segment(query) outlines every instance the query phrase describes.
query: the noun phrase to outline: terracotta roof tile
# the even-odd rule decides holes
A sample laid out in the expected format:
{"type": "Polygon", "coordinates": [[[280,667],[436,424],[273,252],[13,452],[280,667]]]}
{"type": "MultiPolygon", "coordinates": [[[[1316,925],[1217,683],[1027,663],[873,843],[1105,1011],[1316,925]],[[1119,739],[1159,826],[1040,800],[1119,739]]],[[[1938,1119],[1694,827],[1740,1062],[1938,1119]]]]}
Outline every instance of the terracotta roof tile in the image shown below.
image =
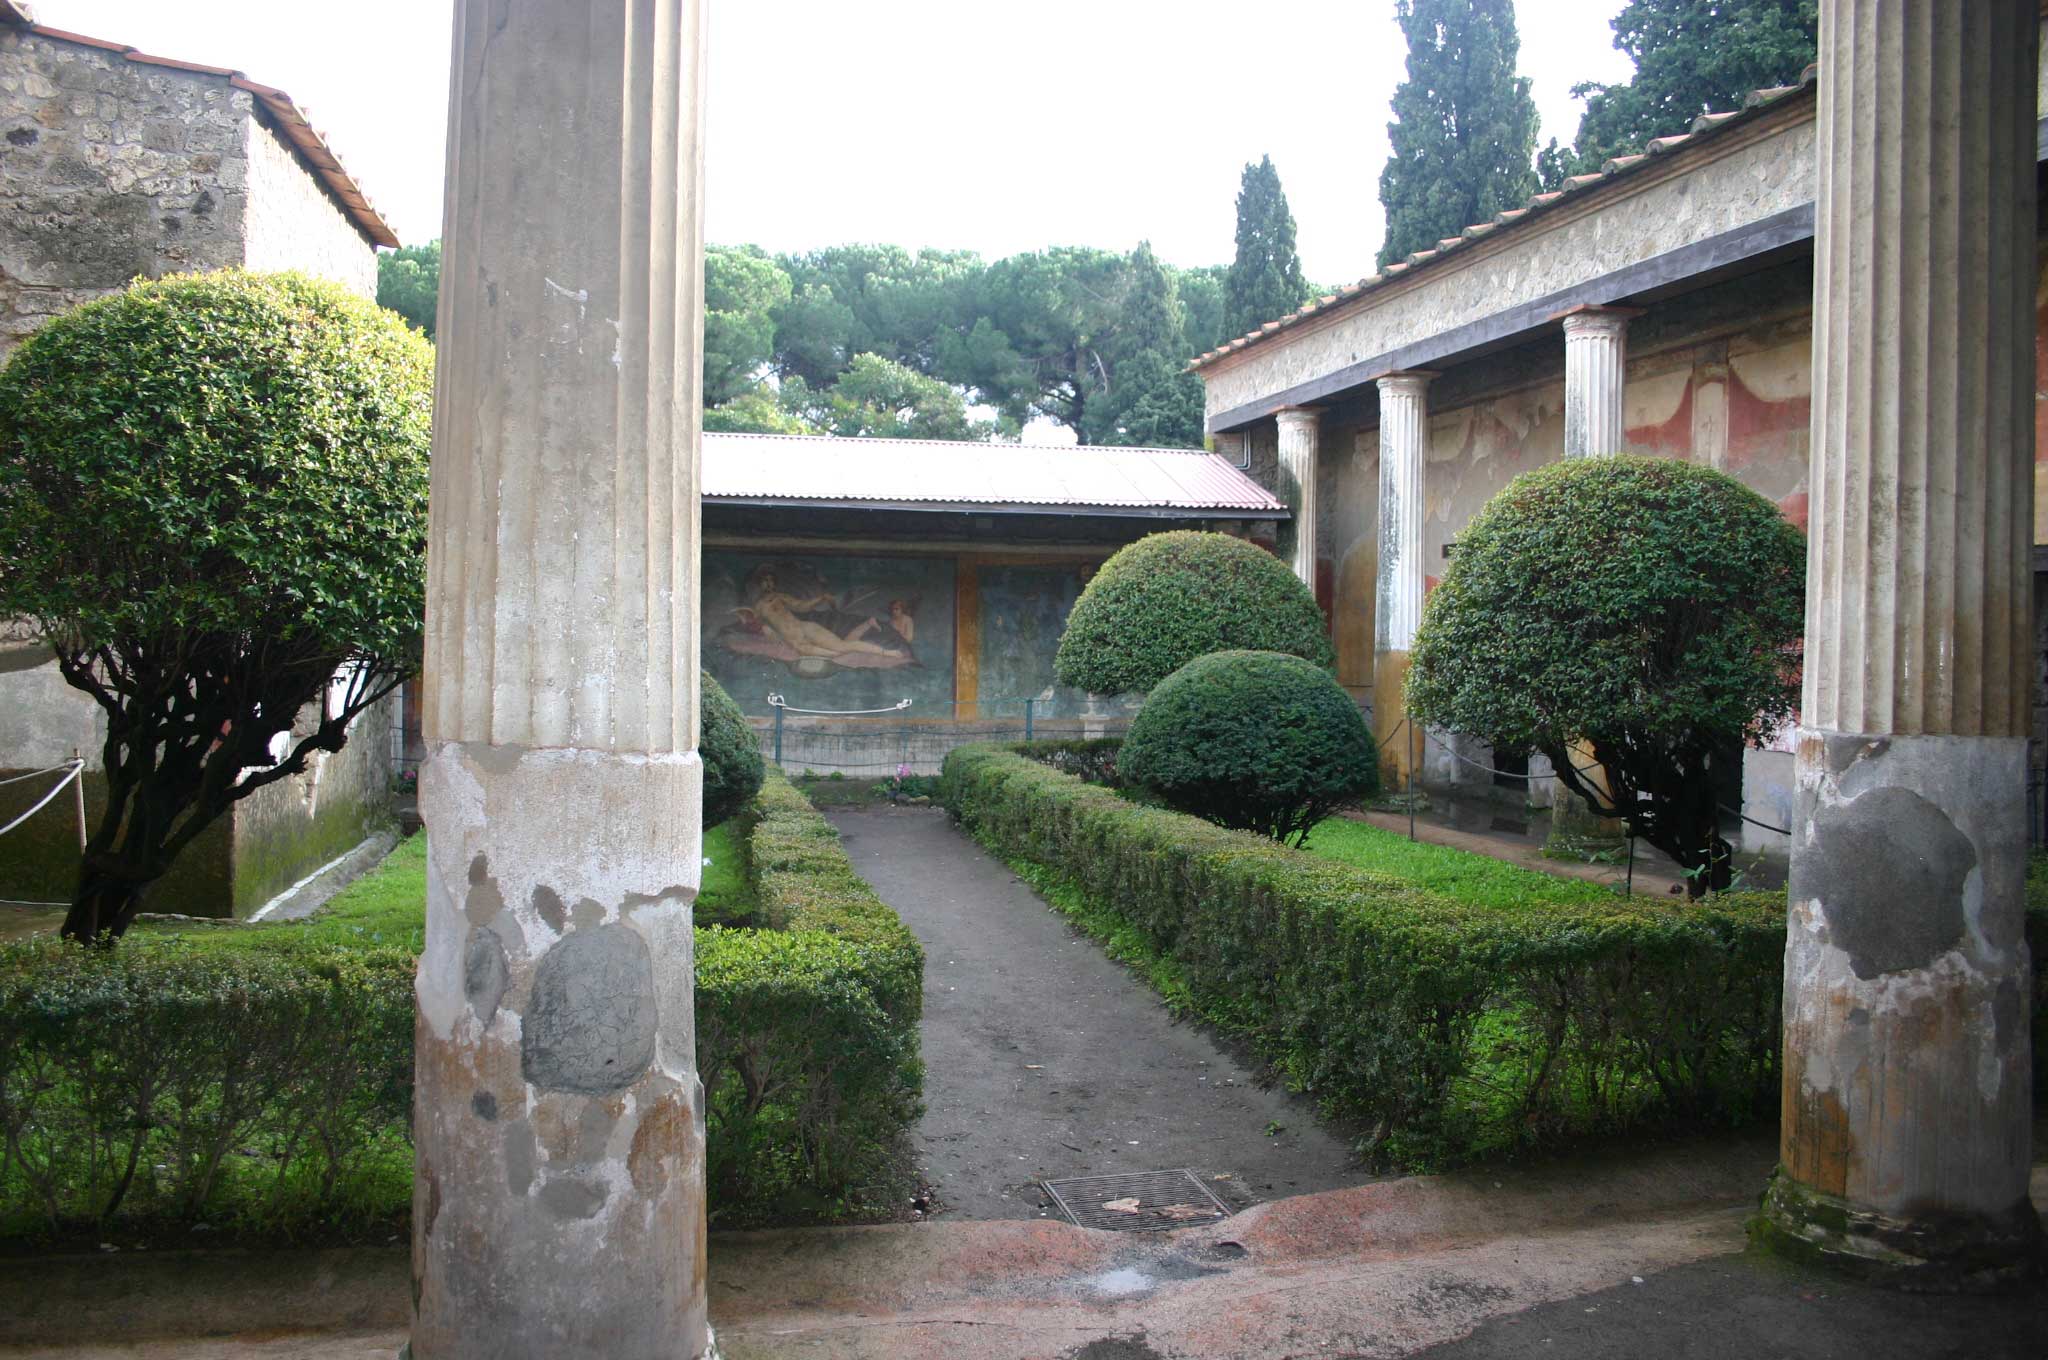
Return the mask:
{"type": "Polygon", "coordinates": [[[85,46],[115,54],[135,63],[228,79],[230,84],[251,94],[280,133],[302,157],[355,224],[377,245],[396,247],[400,241],[357,182],[342,165],[325,138],[284,91],[252,80],[234,69],[156,56],[120,43],[35,23],[29,9],[17,0],[0,0],[0,23],[20,27],[43,38],[85,46]]]}
{"type": "Polygon", "coordinates": [[[1250,333],[1192,360],[1191,368],[1199,368],[1214,359],[1250,345],[1327,307],[1334,300],[1348,300],[1413,267],[1422,266],[1464,242],[1515,224],[1571,194],[1575,195],[1616,177],[1627,175],[1654,156],[1667,154],[1691,143],[1695,137],[1725,126],[1753,110],[1763,108],[1799,93],[1815,84],[1817,67],[1808,65],[1797,84],[1752,91],[1739,111],[1706,113],[1692,123],[1692,131],[1649,141],[1641,153],[1612,157],[1598,173],[1570,177],[1560,190],[1535,194],[1522,206],[1501,211],[1489,222],[1466,226],[1458,237],[1445,237],[1432,249],[1411,253],[1406,259],[1344,287],[1250,333]]]}

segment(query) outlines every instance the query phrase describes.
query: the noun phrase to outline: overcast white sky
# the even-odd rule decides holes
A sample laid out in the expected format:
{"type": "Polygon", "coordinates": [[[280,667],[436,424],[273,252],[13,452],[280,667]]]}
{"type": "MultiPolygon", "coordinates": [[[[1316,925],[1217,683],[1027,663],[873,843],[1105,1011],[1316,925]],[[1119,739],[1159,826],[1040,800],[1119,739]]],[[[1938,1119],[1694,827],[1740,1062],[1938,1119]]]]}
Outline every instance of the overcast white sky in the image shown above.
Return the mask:
{"type": "MultiPolygon", "coordinates": [[[[1314,282],[1337,285],[1368,273],[1383,232],[1376,183],[1387,153],[1388,104],[1406,55],[1387,0],[712,0],[707,205],[709,239],[791,251],[856,240],[974,249],[989,257],[1061,243],[1126,250],[1147,237],[1163,257],[1183,266],[1227,262],[1233,250],[1234,196],[1243,163],[1272,154],[1296,216],[1305,271],[1314,282]]],[[[451,0],[30,0],[42,22],[184,60],[238,68],[296,98],[407,243],[439,234],[451,0]]],[[[1579,111],[1567,90],[1578,79],[1625,80],[1630,70],[1607,25],[1624,0],[1520,0],[1521,71],[1532,78],[1546,138],[1572,139],[1579,111]]]]}

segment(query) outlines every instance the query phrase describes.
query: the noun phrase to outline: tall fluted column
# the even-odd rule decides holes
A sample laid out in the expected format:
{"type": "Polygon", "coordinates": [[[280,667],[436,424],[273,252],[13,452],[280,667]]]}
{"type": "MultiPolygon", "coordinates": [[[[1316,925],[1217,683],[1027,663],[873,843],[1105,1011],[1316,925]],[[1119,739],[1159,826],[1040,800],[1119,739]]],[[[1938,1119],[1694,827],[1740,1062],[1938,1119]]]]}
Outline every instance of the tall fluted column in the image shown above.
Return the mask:
{"type": "Polygon", "coordinates": [[[1421,734],[1394,736],[1406,713],[1404,683],[1424,601],[1422,536],[1428,437],[1427,387],[1435,373],[1412,371],[1378,377],[1380,453],[1378,555],[1373,717],[1376,737],[1381,743],[1382,784],[1387,790],[1410,788],[1414,764],[1421,759],[1421,734]]]}
{"type": "Polygon", "coordinates": [[[1804,686],[1785,979],[1782,1157],[1761,1224],[1772,1239],[1799,1252],[1931,1285],[1993,1281],[2018,1272],[2040,1231],[2027,1195],[2030,1155],[2029,964],[2022,929],[2032,654],[2030,576],[2033,429],[2036,3],[2025,0],[1823,0],[1821,15],[1811,514],[1804,686]]]}
{"type": "Polygon", "coordinates": [[[1624,405],[1627,324],[1639,312],[1618,308],[1584,308],[1564,314],[1562,321],[1566,344],[1565,453],[1567,457],[1604,455],[1622,451],[1625,436],[1624,405]]]}
{"type": "Polygon", "coordinates": [[[697,484],[702,312],[701,153],[703,0],[456,0],[430,534],[421,809],[430,836],[426,941],[417,976],[414,1239],[414,1360],[700,1357],[709,1347],[705,1313],[702,1089],[695,1073],[691,912],[700,874],[700,767],[697,754],[697,484]]]}
{"type": "Polygon", "coordinates": [[[1287,557],[1296,575],[1314,591],[1317,556],[1316,529],[1320,410],[1295,406],[1277,411],[1278,438],[1279,497],[1288,507],[1292,516],[1291,539],[1283,538],[1283,546],[1291,544],[1287,557]]]}

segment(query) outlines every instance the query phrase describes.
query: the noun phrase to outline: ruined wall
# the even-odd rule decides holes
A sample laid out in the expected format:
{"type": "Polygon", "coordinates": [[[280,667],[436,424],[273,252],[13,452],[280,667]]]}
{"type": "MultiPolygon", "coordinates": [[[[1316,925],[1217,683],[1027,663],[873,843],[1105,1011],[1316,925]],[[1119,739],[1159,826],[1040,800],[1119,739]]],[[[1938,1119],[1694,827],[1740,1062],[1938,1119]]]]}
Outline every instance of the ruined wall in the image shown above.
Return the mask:
{"type": "Polygon", "coordinates": [[[133,278],[241,264],[249,187],[246,125],[253,117],[252,97],[223,78],[133,62],[117,53],[0,28],[0,359],[51,315],[124,286],[133,278]]]}
{"type": "Polygon", "coordinates": [[[232,814],[232,886],[227,907],[233,916],[245,918],[291,885],[393,823],[392,781],[394,770],[391,731],[398,718],[398,699],[388,698],[358,716],[340,753],[314,755],[305,774],[268,785],[237,804],[232,814]]]}
{"type": "Polygon", "coordinates": [[[375,247],[291,148],[259,117],[245,121],[249,189],[243,262],[252,270],[296,270],[335,280],[365,298],[374,298],[378,282],[375,247]]]}

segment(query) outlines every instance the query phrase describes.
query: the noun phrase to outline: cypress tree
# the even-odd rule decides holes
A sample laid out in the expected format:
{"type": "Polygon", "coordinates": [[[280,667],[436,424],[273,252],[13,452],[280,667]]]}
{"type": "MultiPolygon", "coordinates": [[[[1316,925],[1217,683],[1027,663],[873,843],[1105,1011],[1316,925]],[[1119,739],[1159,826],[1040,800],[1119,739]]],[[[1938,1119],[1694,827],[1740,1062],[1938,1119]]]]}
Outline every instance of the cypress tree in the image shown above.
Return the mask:
{"type": "Polygon", "coordinates": [[[1100,355],[1108,371],[1108,390],[1088,406],[1080,433],[1084,444],[1198,447],[1202,441],[1203,393],[1200,381],[1185,369],[1189,355],[1175,282],[1147,242],[1142,242],[1126,261],[1116,328],[1101,347],[1100,355]]]}
{"type": "Polygon", "coordinates": [[[1524,202],[1537,186],[1533,160],[1538,119],[1528,80],[1515,75],[1519,44],[1512,0],[1397,0],[1396,17],[1408,42],[1407,77],[1393,96],[1392,154],[1381,177],[1380,196],[1386,211],[1386,239],[1377,259],[1381,268],[1524,202]]]}
{"type": "Polygon", "coordinates": [[[1236,202],[1236,254],[1225,280],[1224,337],[1235,338],[1294,311],[1309,299],[1296,248],[1296,228],[1280,180],[1268,155],[1258,163],[1245,165],[1236,202]]]}

